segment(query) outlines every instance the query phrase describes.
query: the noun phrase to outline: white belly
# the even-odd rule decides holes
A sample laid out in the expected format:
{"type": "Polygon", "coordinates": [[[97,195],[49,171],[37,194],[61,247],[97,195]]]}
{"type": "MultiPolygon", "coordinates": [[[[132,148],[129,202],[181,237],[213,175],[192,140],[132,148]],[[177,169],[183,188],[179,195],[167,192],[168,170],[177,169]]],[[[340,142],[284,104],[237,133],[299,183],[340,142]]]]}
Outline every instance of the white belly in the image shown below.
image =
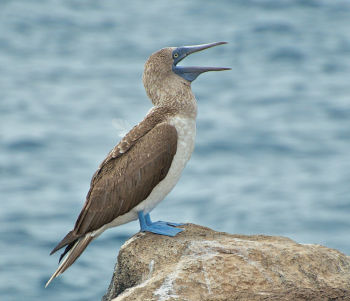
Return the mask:
{"type": "Polygon", "coordinates": [[[187,162],[190,158],[194,148],[196,131],[196,124],[195,119],[180,117],[172,117],[168,122],[175,127],[178,135],[177,146],[177,150],[167,175],[159,184],[155,186],[155,187],[147,198],[129,212],[123,215],[118,217],[108,224],[97,230],[92,234],[95,236],[101,234],[105,229],[123,224],[137,219],[137,212],[142,211],[146,213],[150,212],[157,204],[165,198],[167,194],[171,191],[178,181],[187,162]]]}

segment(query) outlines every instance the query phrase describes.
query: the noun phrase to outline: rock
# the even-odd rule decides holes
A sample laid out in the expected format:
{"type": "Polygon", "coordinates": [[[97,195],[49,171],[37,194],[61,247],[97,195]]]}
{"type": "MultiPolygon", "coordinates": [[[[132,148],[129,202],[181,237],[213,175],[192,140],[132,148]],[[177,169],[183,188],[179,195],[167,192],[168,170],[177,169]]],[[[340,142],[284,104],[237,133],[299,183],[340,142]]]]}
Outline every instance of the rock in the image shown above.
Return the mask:
{"type": "Polygon", "coordinates": [[[350,300],[350,257],[343,254],[336,250],[317,245],[307,245],[299,244],[287,238],[258,235],[251,236],[227,234],[189,223],[182,232],[175,237],[169,237],[148,233],[138,233],[128,240],[121,248],[111,283],[107,293],[102,300],[106,301],[139,300],[188,300],[192,301],[201,300],[350,300]]]}

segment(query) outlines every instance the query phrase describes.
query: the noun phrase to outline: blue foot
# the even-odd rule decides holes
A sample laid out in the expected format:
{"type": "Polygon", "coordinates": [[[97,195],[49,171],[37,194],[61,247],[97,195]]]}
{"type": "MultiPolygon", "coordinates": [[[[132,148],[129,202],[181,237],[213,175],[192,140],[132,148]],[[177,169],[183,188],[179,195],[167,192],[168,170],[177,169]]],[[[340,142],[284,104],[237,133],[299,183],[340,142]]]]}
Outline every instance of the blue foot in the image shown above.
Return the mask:
{"type": "Polygon", "coordinates": [[[177,223],[171,222],[159,221],[155,223],[157,223],[164,224],[175,227],[180,226],[186,225],[183,223],[177,223]]]}
{"type": "Polygon", "coordinates": [[[185,229],[174,228],[175,226],[179,226],[183,224],[181,224],[164,222],[163,221],[153,222],[151,221],[150,216],[149,214],[144,215],[142,211],[141,210],[138,214],[141,230],[142,232],[146,231],[151,232],[157,234],[169,236],[174,236],[180,232],[184,230],[185,229]]]}
{"type": "MultiPolygon", "coordinates": [[[[175,227],[180,226],[186,225],[183,223],[166,222],[164,221],[158,221],[158,222],[154,222],[156,223],[160,224],[164,224],[175,227]]],[[[150,216],[150,214],[148,213],[144,215],[145,221],[147,225],[149,225],[153,224],[155,223],[151,221],[150,216]]]]}

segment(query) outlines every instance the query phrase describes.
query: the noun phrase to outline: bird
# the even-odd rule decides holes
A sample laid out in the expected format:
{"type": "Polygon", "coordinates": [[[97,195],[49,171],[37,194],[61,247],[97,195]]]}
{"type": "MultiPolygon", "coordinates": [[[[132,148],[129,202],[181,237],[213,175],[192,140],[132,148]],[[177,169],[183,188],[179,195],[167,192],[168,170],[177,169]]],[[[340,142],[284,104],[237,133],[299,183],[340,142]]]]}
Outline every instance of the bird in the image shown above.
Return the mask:
{"type": "Polygon", "coordinates": [[[166,47],[152,54],[145,63],[142,80],[147,94],[153,105],[143,120],[131,129],[109,153],[100,165],[92,178],[85,202],[72,230],[63,238],[51,252],[50,255],[64,247],[66,248],[60,257],[58,267],[47,282],[45,288],[49,285],[51,281],[69,268],[83,252],[90,242],[96,238],[107,229],[139,219],[140,232],[150,232],[161,235],[174,236],[185,229],[178,227],[184,224],[160,221],[152,222],[149,213],[173,188],[178,181],[184,168],[194,149],[196,130],[197,102],[191,88],[191,84],[200,74],[210,71],[222,71],[232,69],[224,67],[205,67],[179,66],[178,63],[191,54],[219,45],[227,44],[227,42],[215,42],[201,45],[174,47],[166,47]]]}

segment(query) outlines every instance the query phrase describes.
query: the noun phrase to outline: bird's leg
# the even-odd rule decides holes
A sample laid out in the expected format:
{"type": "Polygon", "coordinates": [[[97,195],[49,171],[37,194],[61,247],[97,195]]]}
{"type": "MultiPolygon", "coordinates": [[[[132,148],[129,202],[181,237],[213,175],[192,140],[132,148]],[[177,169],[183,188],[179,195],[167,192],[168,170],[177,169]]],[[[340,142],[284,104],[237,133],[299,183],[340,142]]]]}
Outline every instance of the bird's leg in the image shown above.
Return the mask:
{"type": "Polygon", "coordinates": [[[169,236],[174,236],[180,232],[184,230],[184,229],[175,228],[175,226],[180,225],[182,224],[180,224],[163,222],[161,221],[157,222],[153,222],[151,221],[149,213],[145,214],[144,215],[143,211],[139,211],[138,214],[141,230],[142,232],[146,231],[151,232],[157,234],[169,236]]]}
{"type": "Polygon", "coordinates": [[[148,213],[144,215],[145,219],[147,225],[151,225],[152,223],[150,216],[150,214],[148,213]]]}

